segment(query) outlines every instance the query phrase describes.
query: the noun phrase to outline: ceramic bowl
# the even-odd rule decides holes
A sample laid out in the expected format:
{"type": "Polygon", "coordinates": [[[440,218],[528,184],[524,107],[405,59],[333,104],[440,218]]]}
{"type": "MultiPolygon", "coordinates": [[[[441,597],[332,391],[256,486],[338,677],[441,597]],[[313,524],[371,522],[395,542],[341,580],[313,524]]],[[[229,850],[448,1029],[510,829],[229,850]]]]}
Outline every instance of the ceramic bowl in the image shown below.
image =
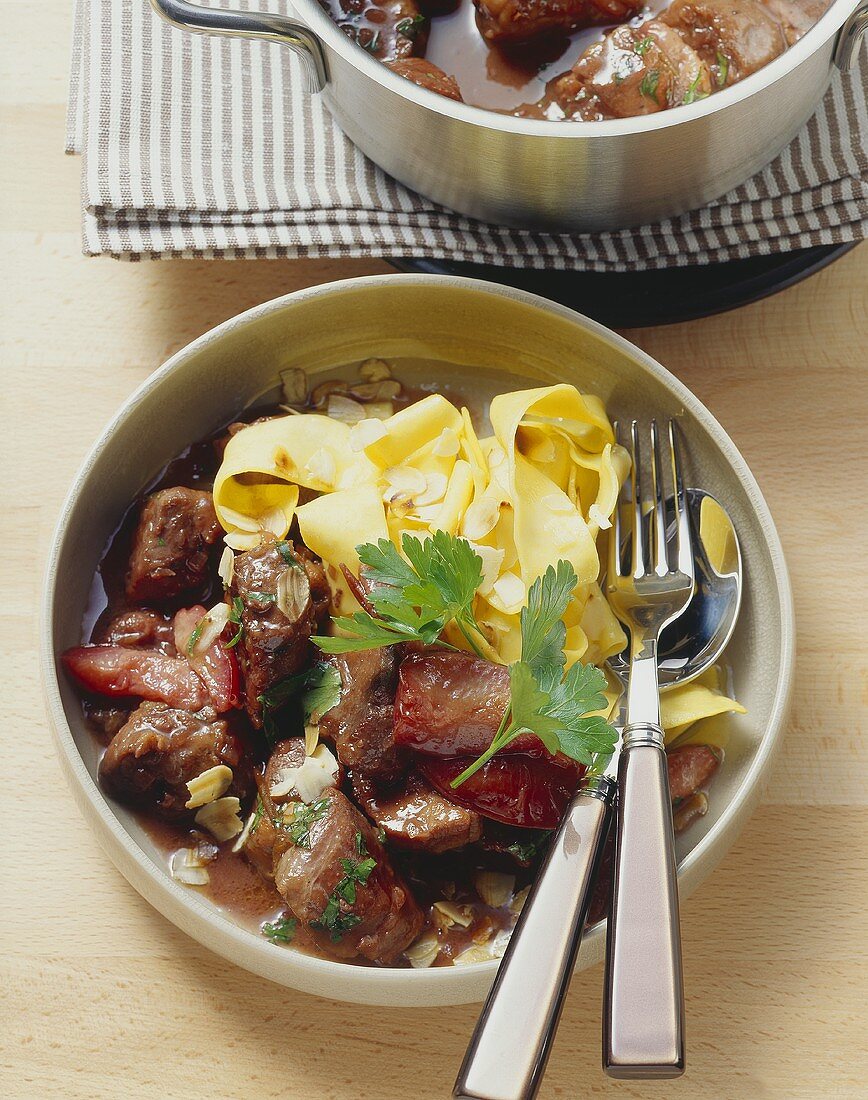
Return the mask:
{"type": "MultiPolygon", "coordinates": [[[[604,398],[611,416],[679,416],[685,441],[688,478],[724,502],[736,526],[743,550],[746,584],[739,624],[726,654],[738,695],[749,713],[730,719],[726,760],[711,792],[709,813],[678,841],[681,899],[685,899],[727,852],[758,798],[785,719],[792,678],[794,619],[785,560],[767,505],[743,458],[716,420],[680,382],[641,350],[597,323],[552,302],[510,288],[451,277],[396,275],[350,280],[307,289],[258,306],[212,330],[176,354],[135,392],[103,433],[78,474],[62,510],[47,570],[41,640],[49,711],[61,760],[81,809],[119,870],[163,915],[201,943],[235,963],[283,985],[337,999],[370,1004],[413,1006],[455,1004],[482,1000],[493,978],[497,963],[434,969],[384,969],[329,961],[268,943],[194,890],[170,879],[164,858],[130,812],[105,797],[95,780],[99,749],[84,723],[77,694],[59,667],[56,655],[79,641],[92,578],[104,547],[128,505],[168,460],[192,441],[207,435],[276,388],[278,372],[294,365],[322,375],[374,355],[398,361],[398,375],[416,383],[454,388],[479,402],[499,389],[567,381],[604,398]]],[[[587,966],[602,958],[605,927],[600,923],[586,934],[578,965],[587,966]]]]}

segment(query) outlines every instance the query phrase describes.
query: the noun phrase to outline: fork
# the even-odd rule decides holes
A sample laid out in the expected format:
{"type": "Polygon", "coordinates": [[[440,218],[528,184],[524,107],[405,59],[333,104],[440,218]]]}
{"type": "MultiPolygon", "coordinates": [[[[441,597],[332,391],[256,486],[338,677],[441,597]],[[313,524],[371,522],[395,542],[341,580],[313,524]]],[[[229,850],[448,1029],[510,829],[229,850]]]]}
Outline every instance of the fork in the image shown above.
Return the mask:
{"type": "Polygon", "coordinates": [[[649,453],[652,506],[646,527],[639,428],[634,420],[630,429],[632,460],[629,507],[632,551],[629,572],[622,570],[620,506],[616,511],[610,536],[605,591],[611,608],[630,633],[630,666],[624,727],[619,762],[614,885],[607,931],[607,953],[604,995],[603,1066],[615,1078],[664,1078],[680,1076],[684,1069],[684,1008],[677,880],[671,805],[659,701],[657,647],[661,630],[685,611],[694,590],[693,547],[674,421],[668,421],[668,438],[675,513],[675,562],[669,565],[665,495],[657,423],[651,420],[649,453]]]}

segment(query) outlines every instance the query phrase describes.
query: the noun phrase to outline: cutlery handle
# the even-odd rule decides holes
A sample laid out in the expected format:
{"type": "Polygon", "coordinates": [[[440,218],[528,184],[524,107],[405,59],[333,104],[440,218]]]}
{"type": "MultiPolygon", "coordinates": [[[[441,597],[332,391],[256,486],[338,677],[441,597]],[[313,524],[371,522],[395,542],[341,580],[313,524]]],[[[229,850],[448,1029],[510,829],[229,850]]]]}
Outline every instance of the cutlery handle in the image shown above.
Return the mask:
{"type": "Polygon", "coordinates": [[[684,1008],[677,880],[670,795],[662,730],[651,724],[626,728],[619,766],[619,794],[613,894],[608,926],[604,1014],[603,1061],[605,1071],[614,1078],[677,1078],[684,1070],[684,1008]]]}
{"type": "Polygon", "coordinates": [[[573,971],[601,855],[611,819],[616,787],[608,777],[595,776],[578,790],[564,816],[517,923],[457,1077],[453,1097],[477,1100],[529,1100],[536,1095],[560,1016],[561,1006],[573,971]]]}

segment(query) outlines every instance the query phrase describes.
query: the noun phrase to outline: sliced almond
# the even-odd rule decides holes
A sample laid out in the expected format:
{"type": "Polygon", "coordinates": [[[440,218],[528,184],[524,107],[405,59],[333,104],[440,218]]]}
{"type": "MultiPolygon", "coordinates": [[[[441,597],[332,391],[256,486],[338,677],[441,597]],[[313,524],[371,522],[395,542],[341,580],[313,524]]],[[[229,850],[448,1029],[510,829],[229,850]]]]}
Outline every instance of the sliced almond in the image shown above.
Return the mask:
{"type": "Polygon", "coordinates": [[[493,957],[498,959],[503,957],[511,939],[512,929],[501,929],[494,938],[487,946],[490,953],[493,957]]]}
{"type": "Polygon", "coordinates": [[[353,397],[365,403],[374,401],[391,400],[400,396],[402,388],[400,383],[392,379],[353,384],[348,391],[353,397]]]}
{"type": "Polygon", "coordinates": [[[413,968],[428,968],[434,963],[440,952],[440,943],[436,936],[430,933],[426,933],[405,950],[405,955],[413,968]]]}
{"type": "Polygon", "coordinates": [[[350,425],[356,424],[367,417],[364,406],[358,402],[341,394],[333,393],[328,396],[326,411],[329,417],[350,425]]]}
{"type": "Polygon", "coordinates": [[[269,792],[274,799],[281,799],[295,791],[302,801],[309,804],[321,797],[323,791],[334,784],[338,774],[338,762],[326,745],[319,744],[311,756],[307,756],[301,766],[283,769],[276,778],[269,792]]]}
{"type": "Polygon", "coordinates": [[[427,480],[424,474],[416,468],[408,466],[393,466],[385,469],[383,476],[387,486],[383,494],[383,499],[388,503],[413,500],[427,490],[427,480]]]}
{"type": "Polygon", "coordinates": [[[390,401],[376,401],[367,403],[364,408],[368,418],[374,418],[382,421],[387,420],[394,414],[394,404],[390,401]]]}
{"type": "Polygon", "coordinates": [[[460,906],[453,902],[442,900],[434,903],[433,907],[445,921],[444,927],[455,925],[467,928],[472,924],[474,917],[471,907],[467,906],[460,906]]]}
{"type": "Polygon", "coordinates": [[[474,945],[455,957],[453,960],[453,966],[460,966],[473,965],[479,963],[491,961],[493,957],[487,945],[474,945]]]}
{"type": "Polygon", "coordinates": [[[261,532],[257,531],[255,534],[239,531],[234,531],[224,535],[224,542],[227,547],[237,551],[242,552],[256,548],[261,543],[261,532]]]}
{"type": "Polygon", "coordinates": [[[182,848],[174,852],[170,862],[170,871],[172,878],[186,885],[202,886],[210,883],[210,873],[195,849],[182,848]]]}
{"type": "Polygon", "coordinates": [[[253,825],[257,818],[257,812],[262,812],[254,809],[248,816],[243,828],[232,847],[232,852],[237,853],[243,850],[253,830],[253,825]]]}
{"type": "Polygon", "coordinates": [[[336,463],[333,454],[325,448],[320,448],[310,456],[305,466],[305,471],[314,479],[330,488],[334,486],[337,475],[336,463]]]}
{"type": "Polygon", "coordinates": [[[478,870],[474,877],[474,882],[477,892],[484,903],[492,907],[497,908],[506,905],[512,896],[515,885],[515,875],[488,870],[478,870]]]}
{"type": "Polygon", "coordinates": [[[349,438],[351,450],[357,453],[363,452],[368,446],[385,436],[387,432],[381,419],[369,417],[360,421],[351,428],[349,438]]]}
{"type": "Polygon", "coordinates": [[[218,573],[223,583],[225,589],[231,586],[234,576],[234,554],[232,550],[229,546],[225,546],[218,566],[218,573]]]}
{"type": "Polygon", "coordinates": [[[446,427],[441,432],[437,439],[432,446],[432,454],[439,457],[451,457],[458,454],[460,447],[460,442],[457,434],[452,428],[446,427]]]}
{"type": "Polygon", "coordinates": [[[448,478],[443,474],[434,472],[427,475],[425,489],[414,497],[414,501],[417,506],[423,506],[433,504],[442,501],[448,487],[448,478]]]}
{"type": "Polygon", "coordinates": [[[480,593],[485,596],[491,591],[502,569],[505,556],[505,550],[469,542],[472,548],[482,560],[482,582],[480,586],[480,593]]]}
{"type": "Polygon", "coordinates": [[[520,913],[525,903],[531,888],[529,886],[516,893],[509,905],[510,911],[516,914],[520,913]]]}
{"type": "Polygon", "coordinates": [[[236,529],[240,531],[252,533],[258,533],[260,529],[260,525],[258,521],[251,517],[232,509],[226,508],[221,508],[221,514],[224,525],[228,524],[230,528],[236,529]]]}
{"type": "Polygon", "coordinates": [[[305,756],[312,757],[319,743],[319,726],[314,724],[309,724],[305,726],[305,756]]]}
{"type": "Polygon", "coordinates": [[[290,565],[281,575],[278,580],[276,594],[276,605],[288,620],[295,622],[301,617],[308,605],[310,597],[310,582],[305,569],[290,565]]]}
{"type": "MultiPolygon", "coordinates": [[[[192,648],[192,654],[203,654],[212,647],[224,630],[228,621],[229,609],[227,603],[221,602],[212,607],[200,620],[195,629],[199,633],[192,648]]],[[[184,652],[188,652],[189,641],[183,648],[184,652]]]]}
{"type": "Polygon", "coordinates": [[[358,370],[360,375],[366,382],[378,382],[392,378],[392,372],[388,363],[381,359],[372,358],[363,362],[358,370]]]}
{"type": "Polygon", "coordinates": [[[299,405],[306,403],[309,385],[306,373],[301,368],[291,368],[280,373],[282,396],[285,403],[289,405],[299,405]]]}
{"type": "Polygon", "coordinates": [[[239,798],[232,796],[224,796],[203,806],[195,816],[196,823],[205,828],[220,842],[228,840],[238,835],[243,830],[243,824],[239,816],[240,806],[239,798]]]}
{"type": "Polygon", "coordinates": [[[491,532],[497,524],[500,516],[500,504],[494,497],[486,496],[471,503],[464,514],[461,525],[461,535],[468,540],[477,541],[483,538],[491,532]]]}
{"type": "Polygon", "coordinates": [[[523,606],[526,596],[526,589],[523,580],[515,574],[507,572],[501,575],[492,587],[492,592],[499,600],[508,614],[519,610],[523,606]]]}
{"type": "Polygon", "coordinates": [[[260,515],[258,520],[261,531],[273,534],[278,538],[282,538],[286,534],[289,525],[286,514],[282,508],[277,507],[269,511],[260,515]]]}
{"type": "Polygon", "coordinates": [[[188,809],[201,807],[222,796],[232,783],[233,775],[232,769],[225,765],[221,764],[205,770],[186,784],[191,798],[185,804],[188,809]]]}

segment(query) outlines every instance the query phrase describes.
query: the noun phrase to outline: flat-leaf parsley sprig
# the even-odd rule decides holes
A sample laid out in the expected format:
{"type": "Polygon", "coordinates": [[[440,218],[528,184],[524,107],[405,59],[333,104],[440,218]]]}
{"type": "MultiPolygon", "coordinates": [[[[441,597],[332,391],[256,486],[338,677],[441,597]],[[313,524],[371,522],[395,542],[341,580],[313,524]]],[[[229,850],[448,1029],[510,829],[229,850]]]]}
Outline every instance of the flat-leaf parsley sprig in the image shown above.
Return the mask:
{"type": "Polygon", "coordinates": [[[526,606],[521,612],[522,658],[509,667],[510,703],[489,748],[450,783],[453,788],[460,786],[494,756],[524,732],[534,733],[552,755],[559,752],[592,768],[597,758],[609,755],[614,749],[617,733],[601,715],[590,713],[605,708],[606,677],[595,666],[576,663],[564,674],[566,629],[562,619],[577,583],[576,574],[568,562],[561,560],[531,585],[526,606]]]}
{"type": "Polygon", "coordinates": [[[382,647],[406,641],[417,641],[427,644],[439,643],[450,648],[440,637],[449,623],[454,623],[476,655],[481,656],[478,642],[483,636],[473,613],[473,600],[482,582],[482,560],[466,540],[438,531],[423,541],[405,532],[401,542],[406,561],[391,541],[384,539],[359,546],[357,551],[371,589],[368,598],[375,614],[361,611],[349,616],[334,617],[333,622],[346,636],[317,636],[312,639],[324,652],[334,654],[382,647]]]}

